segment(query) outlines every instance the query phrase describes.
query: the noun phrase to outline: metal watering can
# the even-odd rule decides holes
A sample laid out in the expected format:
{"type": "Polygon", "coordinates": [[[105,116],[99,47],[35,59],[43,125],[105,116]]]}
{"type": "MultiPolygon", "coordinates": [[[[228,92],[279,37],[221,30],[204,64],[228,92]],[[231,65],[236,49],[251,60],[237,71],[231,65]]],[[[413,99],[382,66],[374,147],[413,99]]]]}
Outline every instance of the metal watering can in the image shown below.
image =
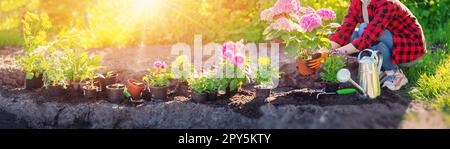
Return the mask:
{"type": "Polygon", "coordinates": [[[366,98],[375,99],[381,95],[381,88],[379,74],[381,72],[381,68],[383,59],[382,58],[377,51],[373,51],[369,49],[367,49],[359,53],[358,57],[359,63],[359,84],[352,80],[350,71],[347,69],[342,69],[338,72],[337,77],[338,81],[344,83],[349,82],[354,86],[362,93],[362,97],[366,98]],[[371,54],[369,56],[365,56],[361,58],[362,54],[367,52],[371,54]]]}

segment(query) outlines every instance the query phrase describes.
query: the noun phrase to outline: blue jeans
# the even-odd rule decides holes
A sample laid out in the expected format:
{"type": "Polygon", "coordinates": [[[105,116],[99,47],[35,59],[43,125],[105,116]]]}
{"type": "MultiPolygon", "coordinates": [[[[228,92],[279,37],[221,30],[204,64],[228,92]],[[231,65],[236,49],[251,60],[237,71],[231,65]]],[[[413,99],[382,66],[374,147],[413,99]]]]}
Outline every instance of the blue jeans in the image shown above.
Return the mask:
{"type": "MultiPolygon", "coordinates": [[[[392,33],[389,30],[385,30],[379,39],[379,43],[378,44],[371,47],[369,49],[376,51],[379,51],[383,56],[383,62],[382,66],[383,70],[387,71],[392,70],[397,70],[399,69],[398,65],[394,65],[392,62],[393,41],[393,37],[392,33]]],[[[353,33],[351,37],[351,41],[355,41],[354,40],[362,35],[367,25],[367,23],[361,23],[358,30],[357,30],[353,33]]]]}

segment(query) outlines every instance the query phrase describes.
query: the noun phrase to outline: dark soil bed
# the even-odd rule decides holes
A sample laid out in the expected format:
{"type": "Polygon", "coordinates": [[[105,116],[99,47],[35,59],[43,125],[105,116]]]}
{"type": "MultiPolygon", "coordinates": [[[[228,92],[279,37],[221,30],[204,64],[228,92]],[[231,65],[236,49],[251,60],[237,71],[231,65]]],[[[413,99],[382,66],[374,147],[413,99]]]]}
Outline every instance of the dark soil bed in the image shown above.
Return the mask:
{"type": "MultiPolygon", "coordinates": [[[[118,105],[107,102],[105,98],[89,99],[68,94],[64,97],[49,97],[44,89],[29,91],[22,89],[23,73],[14,61],[14,56],[18,54],[18,49],[1,51],[0,71],[9,73],[0,74],[7,77],[0,78],[0,102],[0,128],[149,128],[261,128],[446,128],[441,118],[421,103],[413,102],[407,98],[406,91],[393,92],[383,89],[381,97],[375,100],[361,100],[358,95],[348,95],[342,96],[326,95],[316,99],[317,92],[320,90],[298,87],[304,85],[305,78],[291,77],[283,83],[294,81],[298,83],[296,88],[285,86],[275,89],[270,97],[266,99],[255,99],[255,92],[251,86],[244,86],[240,92],[232,96],[221,94],[217,100],[199,104],[192,102],[189,97],[169,95],[170,102],[157,101],[135,102],[128,100],[118,105]],[[423,122],[404,122],[405,115],[419,113],[418,119],[424,119],[423,122]]],[[[123,50],[110,49],[98,52],[104,55],[109,70],[116,70],[122,83],[129,78],[139,79],[145,73],[145,69],[155,60],[164,58],[152,56],[150,50],[163,50],[165,46],[159,46],[153,49],[137,50],[140,61],[119,62],[117,58],[123,56],[123,50]],[[127,70],[131,65],[137,70],[127,70]]],[[[314,85],[313,89],[321,85],[314,85]]],[[[291,70],[289,66],[285,69],[291,70]]]]}

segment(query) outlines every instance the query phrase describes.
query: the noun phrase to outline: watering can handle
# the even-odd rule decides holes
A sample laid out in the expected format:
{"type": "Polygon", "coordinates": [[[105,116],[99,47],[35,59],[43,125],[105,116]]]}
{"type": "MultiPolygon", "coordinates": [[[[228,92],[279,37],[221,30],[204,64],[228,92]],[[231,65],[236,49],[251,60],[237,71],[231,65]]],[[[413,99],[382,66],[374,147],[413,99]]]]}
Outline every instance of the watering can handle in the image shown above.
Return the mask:
{"type": "Polygon", "coordinates": [[[378,72],[380,73],[382,68],[382,64],[383,60],[382,53],[378,52],[379,51],[374,51],[370,49],[368,49],[361,51],[358,55],[358,59],[361,60],[361,55],[365,52],[371,52],[371,57],[375,59],[378,63],[378,72]]]}
{"type": "Polygon", "coordinates": [[[366,52],[371,52],[371,57],[373,57],[374,53],[375,52],[369,49],[365,49],[367,50],[364,50],[360,52],[359,52],[358,56],[358,60],[361,60],[361,55],[366,52]]]}
{"type": "Polygon", "coordinates": [[[383,56],[381,52],[375,51],[375,53],[374,58],[375,56],[378,61],[378,73],[381,73],[381,71],[383,63],[383,56]]]}

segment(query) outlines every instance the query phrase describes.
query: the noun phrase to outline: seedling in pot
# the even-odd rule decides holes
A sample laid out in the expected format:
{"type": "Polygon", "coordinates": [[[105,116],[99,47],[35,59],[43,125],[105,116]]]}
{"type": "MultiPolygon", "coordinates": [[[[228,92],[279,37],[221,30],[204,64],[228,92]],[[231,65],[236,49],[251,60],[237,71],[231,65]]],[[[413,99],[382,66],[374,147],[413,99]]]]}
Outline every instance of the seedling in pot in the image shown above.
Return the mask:
{"type": "Polygon", "coordinates": [[[92,72],[89,75],[88,73],[89,79],[86,85],[83,86],[83,93],[86,98],[92,99],[97,97],[99,91],[99,87],[97,85],[96,87],[95,76],[92,72]]]}
{"type": "Polygon", "coordinates": [[[253,87],[256,89],[256,97],[259,98],[264,99],[270,96],[271,92],[273,88],[273,79],[279,79],[280,77],[280,72],[272,67],[271,68],[271,63],[270,58],[266,57],[263,57],[258,59],[258,67],[257,71],[253,72],[256,74],[253,74],[255,79],[253,80],[258,84],[253,87]]]}
{"type": "Polygon", "coordinates": [[[339,89],[339,83],[340,83],[337,79],[337,75],[338,71],[346,66],[346,61],[344,56],[342,55],[334,54],[330,54],[323,64],[323,70],[321,73],[321,79],[327,83],[326,86],[325,91],[328,92],[334,92],[339,89]]]}
{"type": "Polygon", "coordinates": [[[58,52],[53,52],[47,56],[47,58],[53,60],[51,61],[43,61],[42,66],[44,68],[43,75],[44,85],[48,90],[49,95],[52,96],[60,96],[64,95],[65,90],[67,87],[67,81],[66,77],[64,73],[64,66],[62,62],[61,64],[61,55],[64,53],[58,52]]]}
{"type": "Polygon", "coordinates": [[[23,22],[23,35],[25,43],[24,44],[24,50],[25,52],[23,56],[17,56],[17,60],[26,72],[25,81],[25,88],[28,90],[32,90],[37,89],[43,87],[44,83],[43,81],[44,65],[43,63],[47,60],[46,57],[49,51],[49,48],[54,44],[49,44],[46,38],[47,34],[47,31],[51,29],[51,23],[48,18],[47,14],[41,14],[41,15],[28,12],[25,14],[23,22]]]}
{"type": "Polygon", "coordinates": [[[193,70],[193,67],[190,62],[189,57],[185,55],[180,55],[182,56],[179,56],[172,62],[170,67],[169,68],[170,72],[174,75],[175,79],[171,79],[171,83],[170,88],[174,90],[175,97],[177,95],[187,96],[188,85],[187,80],[190,74],[193,70]]]}
{"type": "Polygon", "coordinates": [[[207,101],[208,95],[207,88],[206,84],[207,80],[206,76],[200,75],[193,75],[188,81],[189,86],[192,91],[191,96],[192,100],[195,102],[199,103],[203,103],[207,101]]]}
{"type": "Polygon", "coordinates": [[[158,61],[156,61],[153,65],[153,69],[149,69],[148,71],[149,73],[148,74],[144,76],[142,80],[146,83],[152,95],[152,98],[156,99],[165,100],[167,99],[168,92],[168,88],[170,83],[170,80],[174,78],[174,77],[171,73],[167,72],[167,66],[164,62],[158,61]]]}

